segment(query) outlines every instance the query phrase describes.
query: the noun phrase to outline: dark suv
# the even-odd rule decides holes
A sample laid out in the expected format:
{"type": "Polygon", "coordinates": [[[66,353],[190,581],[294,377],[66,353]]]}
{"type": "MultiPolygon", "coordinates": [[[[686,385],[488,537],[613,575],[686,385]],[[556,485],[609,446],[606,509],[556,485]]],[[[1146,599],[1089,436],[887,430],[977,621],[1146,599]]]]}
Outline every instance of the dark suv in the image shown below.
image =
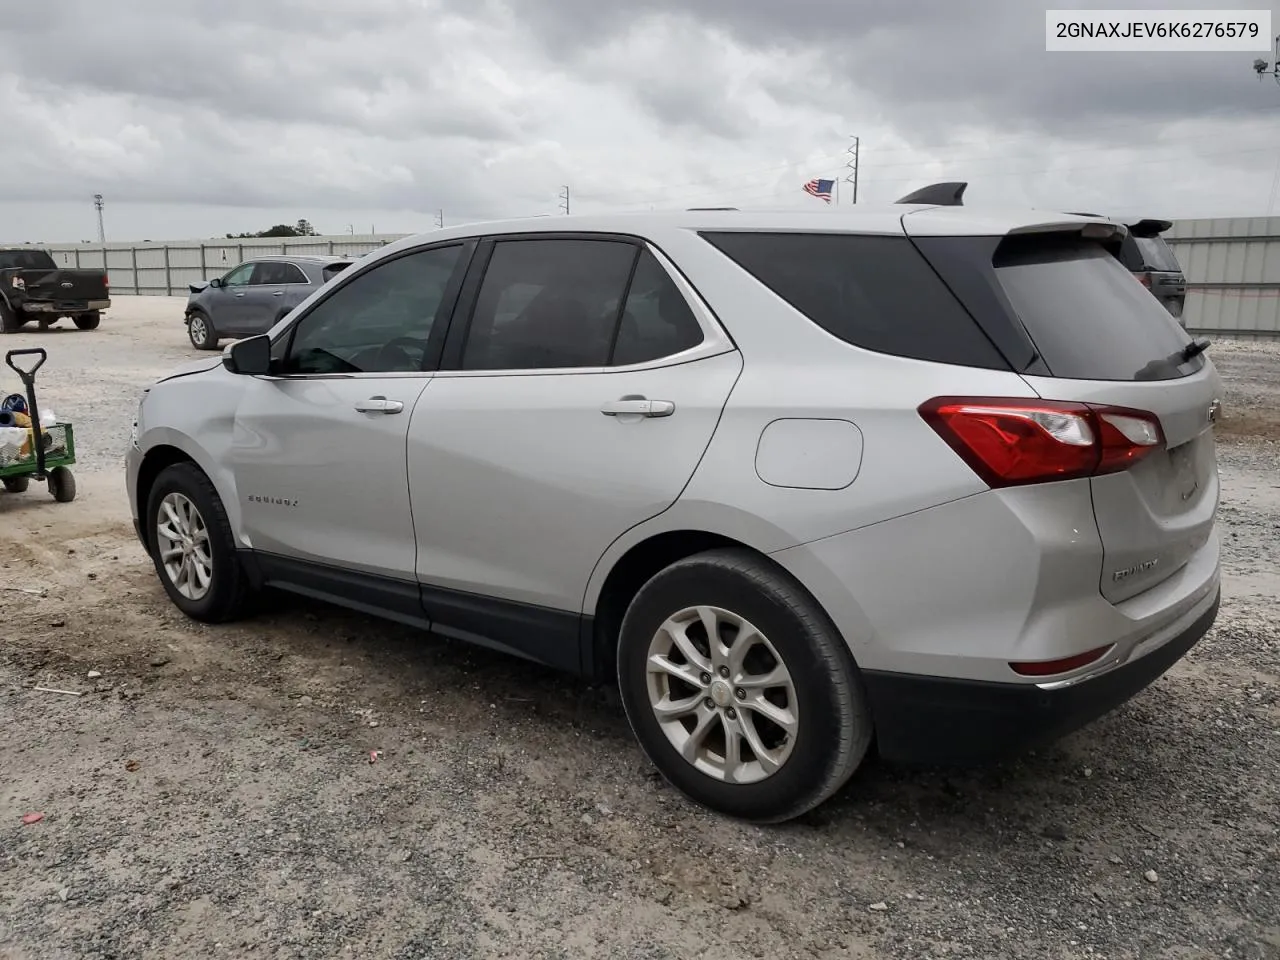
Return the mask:
{"type": "Polygon", "coordinates": [[[1171,221],[1147,218],[1125,223],[1129,230],[1120,250],[1120,258],[1124,264],[1180,323],[1185,326],[1183,314],[1186,292],[1186,279],[1182,269],[1170,246],[1161,235],[1172,226],[1171,221]]]}

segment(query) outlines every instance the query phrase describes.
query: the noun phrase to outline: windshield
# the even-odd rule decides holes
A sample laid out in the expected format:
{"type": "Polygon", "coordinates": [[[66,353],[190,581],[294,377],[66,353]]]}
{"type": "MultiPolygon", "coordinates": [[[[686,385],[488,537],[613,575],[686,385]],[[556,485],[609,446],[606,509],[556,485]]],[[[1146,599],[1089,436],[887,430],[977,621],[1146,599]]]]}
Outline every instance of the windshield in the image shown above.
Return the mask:
{"type": "Polygon", "coordinates": [[[1170,247],[1162,237],[1137,237],[1133,238],[1143,260],[1143,264],[1146,269],[1158,271],[1181,272],[1180,266],[1170,247]]]}
{"type": "Polygon", "coordinates": [[[0,252],[0,269],[55,269],[56,265],[49,253],[43,250],[5,250],[0,252]]]}
{"type": "Polygon", "coordinates": [[[1046,238],[1042,241],[1024,240],[997,252],[994,264],[997,279],[1053,376],[1068,379],[1123,381],[1176,379],[1201,369],[1205,361],[1200,355],[1187,362],[1171,361],[1189,344],[1189,337],[1163,307],[1112,255],[1095,243],[1046,238]]]}

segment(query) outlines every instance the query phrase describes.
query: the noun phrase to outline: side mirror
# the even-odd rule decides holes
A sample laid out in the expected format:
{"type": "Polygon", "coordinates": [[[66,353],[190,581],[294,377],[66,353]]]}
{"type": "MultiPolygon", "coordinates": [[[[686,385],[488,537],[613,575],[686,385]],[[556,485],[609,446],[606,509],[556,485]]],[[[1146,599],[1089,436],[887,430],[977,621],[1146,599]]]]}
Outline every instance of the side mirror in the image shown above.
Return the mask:
{"type": "Polygon", "coordinates": [[[268,335],[258,335],[234,342],[224,349],[222,361],[223,365],[229,372],[240,375],[257,376],[269,375],[271,371],[271,354],[272,344],[268,335]]]}
{"type": "Polygon", "coordinates": [[[215,277],[209,281],[209,287],[221,287],[223,284],[221,278],[217,278],[215,277]]]}

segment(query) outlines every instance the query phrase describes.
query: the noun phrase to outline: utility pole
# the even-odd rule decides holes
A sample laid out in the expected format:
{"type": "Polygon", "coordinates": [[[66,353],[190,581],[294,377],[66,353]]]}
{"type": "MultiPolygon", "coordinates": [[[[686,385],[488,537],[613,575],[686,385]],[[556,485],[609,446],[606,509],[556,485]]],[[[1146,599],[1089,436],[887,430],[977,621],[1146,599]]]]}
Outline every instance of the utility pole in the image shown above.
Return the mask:
{"type": "Polygon", "coordinates": [[[857,199],[859,155],[860,138],[852,135],[852,144],[846,151],[849,157],[845,165],[850,172],[844,179],[852,185],[852,203],[856,205],[857,199]]]}
{"type": "Polygon", "coordinates": [[[437,228],[443,228],[444,225],[443,210],[439,209],[436,216],[435,220],[435,224],[437,228]]]}
{"type": "Polygon", "coordinates": [[[98,239],[100,244],[105,244],[104,215],[104,198],[102,194],[94,194],[93,199],[97,217],[98,229],[98,239]]]}
{"type": "Polygon", "coordinates": [[[570,211],[570,189],[568,185],[565,185],[562,190],[559,196],[560,200],[560,207],[565,215],[569,215],[570,211]]]}

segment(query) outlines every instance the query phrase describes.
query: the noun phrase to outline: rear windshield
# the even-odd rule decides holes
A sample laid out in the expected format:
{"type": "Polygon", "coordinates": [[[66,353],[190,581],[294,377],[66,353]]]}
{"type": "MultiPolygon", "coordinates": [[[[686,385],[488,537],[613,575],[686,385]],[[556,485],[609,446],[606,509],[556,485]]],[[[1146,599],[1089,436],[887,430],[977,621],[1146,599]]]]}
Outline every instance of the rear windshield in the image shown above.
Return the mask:
{"type": "Polygon", "coordinates": [[[18,268],[23,269],[53,269],[57,266],[48,251],[39,250],[5,250],[0,252],[0,269],[18,268]]]}
{"type": "Polygon", "coordinates": [[[1144,267],[1149,270],[1175,272],[1181,272],[1181,268],[1172,250],[1165,240],[1159,236],[1153,237],[1135,237],[1133,239],[1143,261],[1144,267]]]}
{"type": "Polygon", "coordinates": [[[1008,364],[953,294],[906,237],[808,233],[704,232],[701,236],[816,325],[844,342],[872,351],[921,360],[994,369],[1009,369],[1008,364]]]}
{"type": "Polygon", "coordinates": [[[1119,381],[1172,379],[1191,374],[1205,365],[1202,356],[1184,364],[1177,356],[1190,338],[1153,295],[1100,244],[1055,237],[1032,238],[1023,237],[1001,243],[994,257],[995,276],[1051,374],[1057,378],[1119,381]]]}

